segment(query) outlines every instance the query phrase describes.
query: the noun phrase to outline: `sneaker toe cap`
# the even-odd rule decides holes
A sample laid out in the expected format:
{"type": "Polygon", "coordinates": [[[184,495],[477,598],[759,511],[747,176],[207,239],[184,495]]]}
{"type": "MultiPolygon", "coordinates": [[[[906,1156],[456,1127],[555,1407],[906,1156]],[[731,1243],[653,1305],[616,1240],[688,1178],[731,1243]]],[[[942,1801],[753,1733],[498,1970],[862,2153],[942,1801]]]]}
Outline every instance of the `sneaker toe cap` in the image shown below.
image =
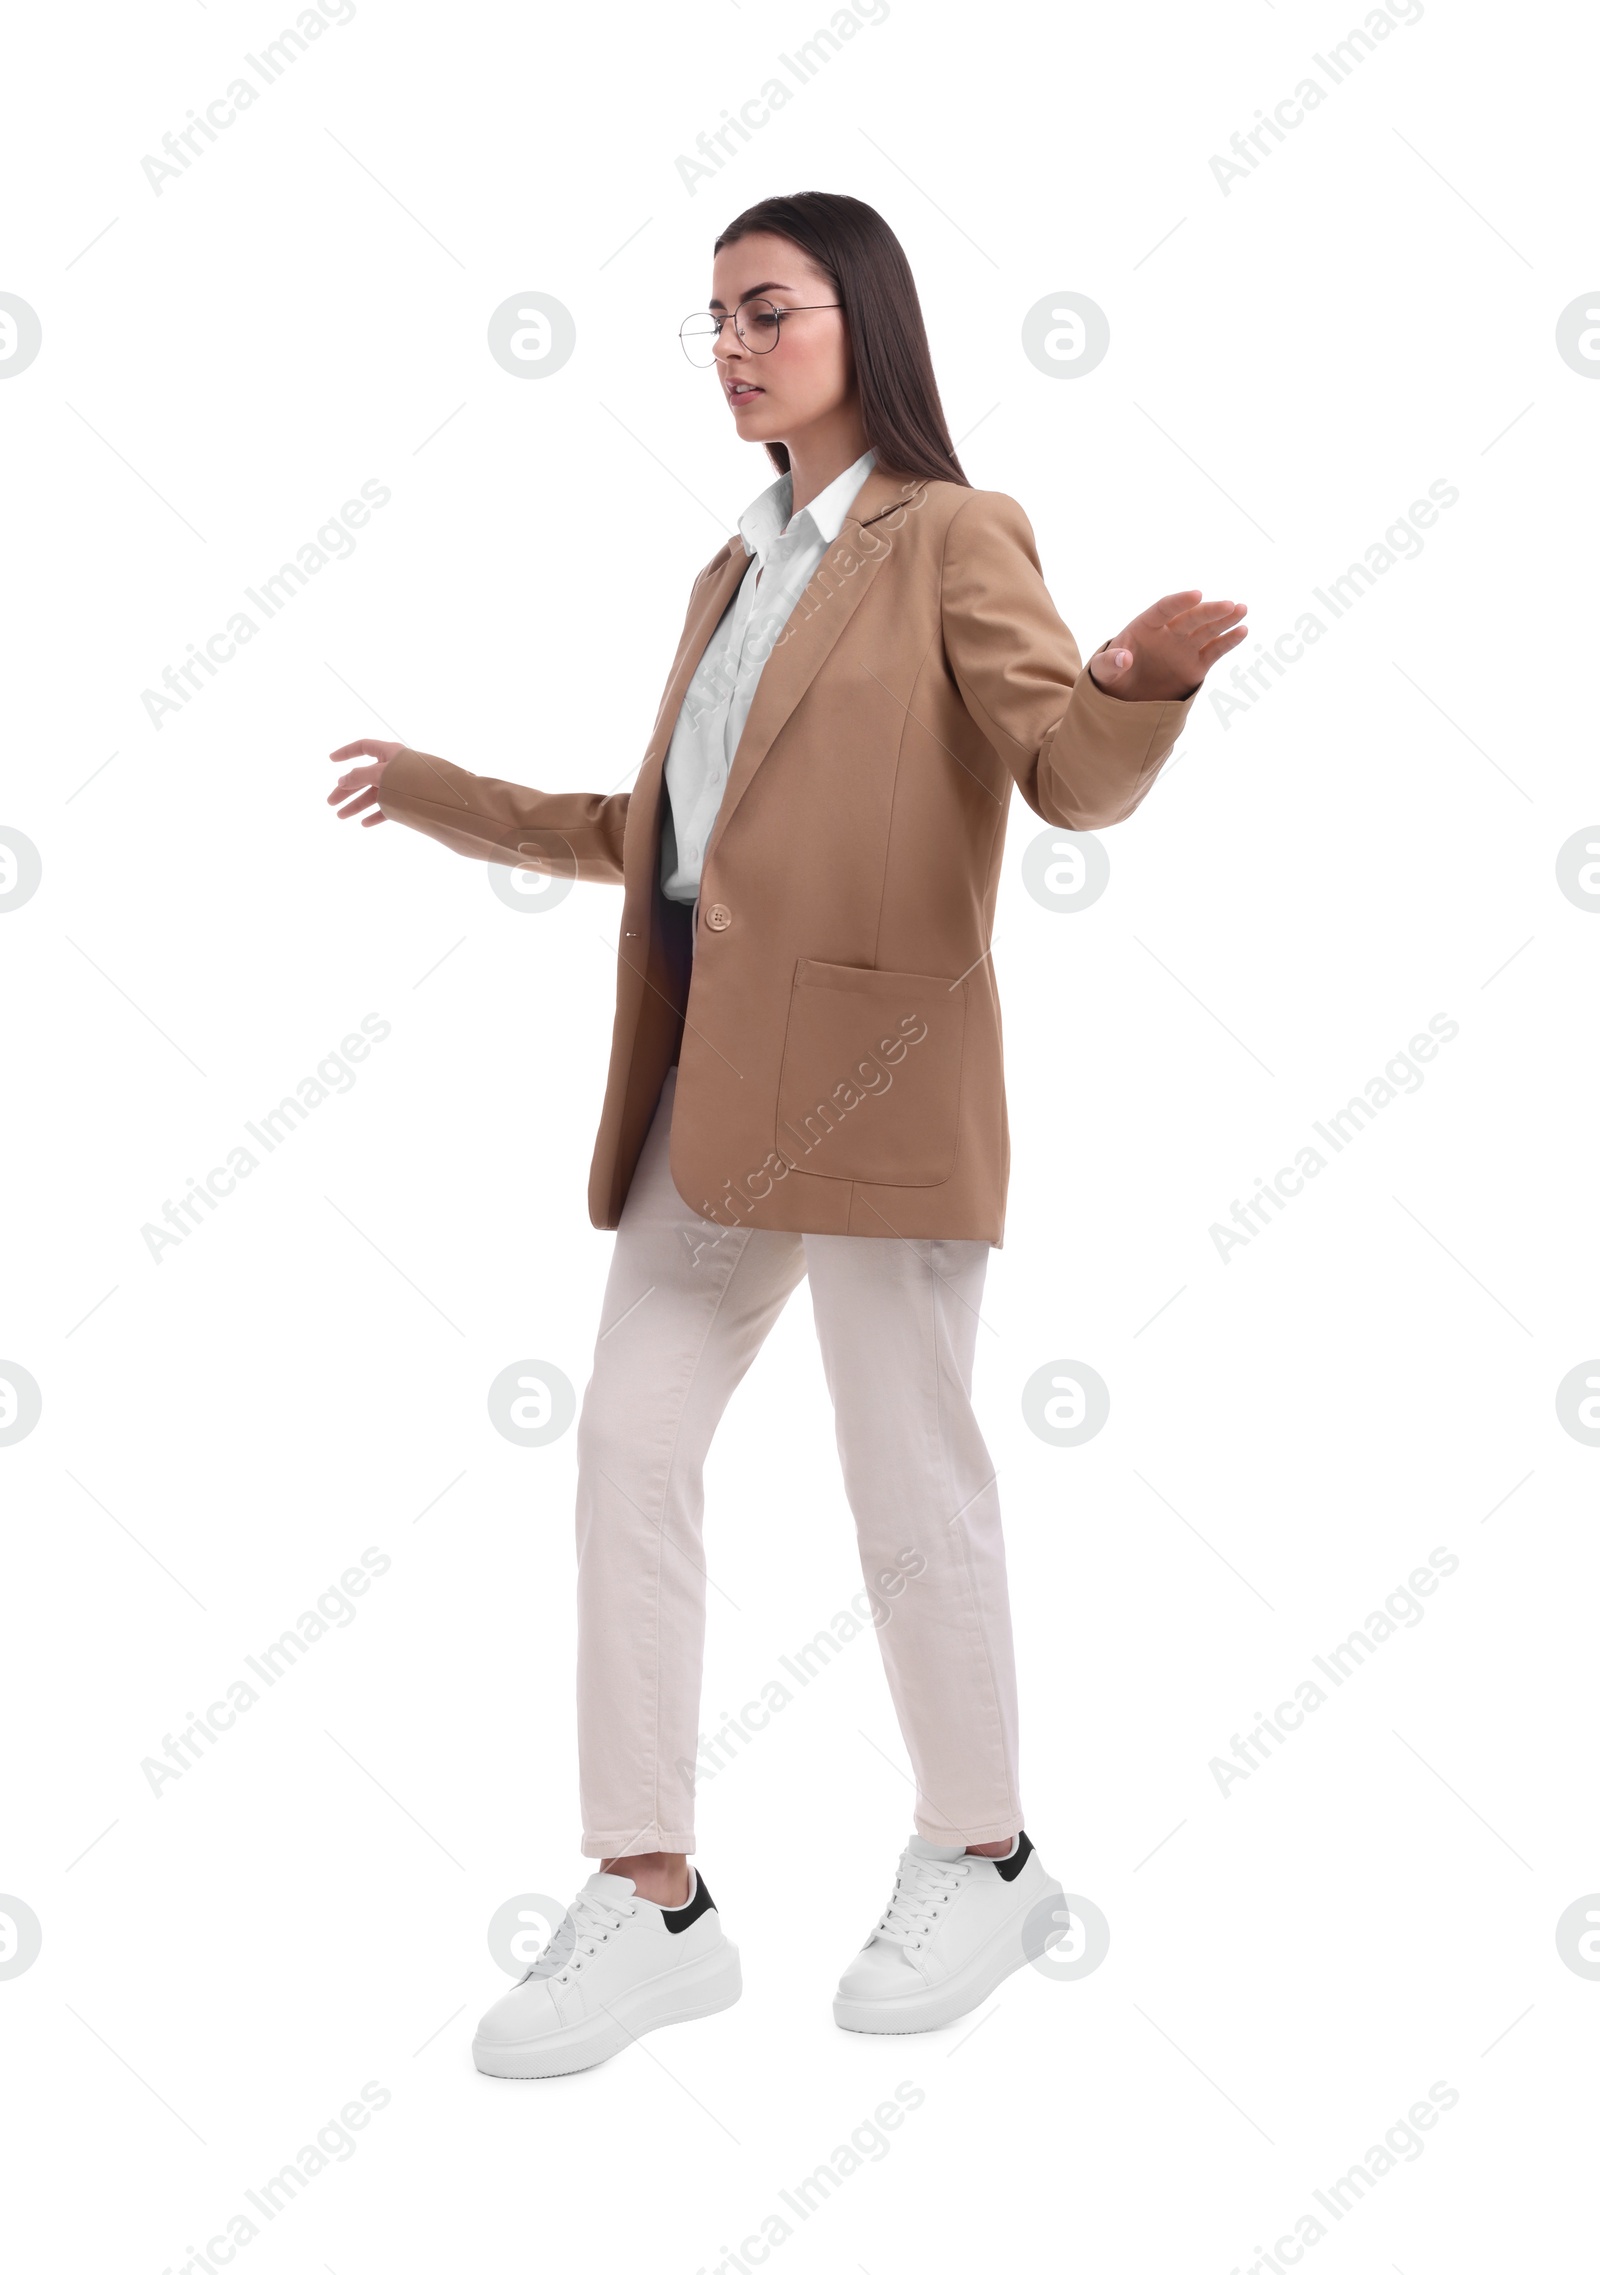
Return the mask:
{"type": "Polygon", "coordinates": [[[476,2040],[483,2045],[506,2046],[545,2036],[563,2025],[548,1978],[536,1978],[517,1985],[484,2013],[477,2027],[476,2040]]]}
{"type": "Polygon", "coordinates": [[[911,1995],[925,1988],[924,1978],[900,1946],[883,1942],[872,1942],[862,1949],[849,1964],[840,1980],[839,1993],[843,1998],[877,2000],[911,1995]]]}

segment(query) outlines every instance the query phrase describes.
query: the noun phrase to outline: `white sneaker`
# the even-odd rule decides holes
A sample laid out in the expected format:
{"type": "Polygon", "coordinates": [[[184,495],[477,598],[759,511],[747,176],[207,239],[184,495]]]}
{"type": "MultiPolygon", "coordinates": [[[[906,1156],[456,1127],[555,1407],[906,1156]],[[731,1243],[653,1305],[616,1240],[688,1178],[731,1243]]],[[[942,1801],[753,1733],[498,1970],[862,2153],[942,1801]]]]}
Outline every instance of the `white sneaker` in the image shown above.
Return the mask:
{"type": "Polygon", "coordinates": [[[474,2065],[487,2076],[524,2079],[564,2075],[602,2063],[649,2030],[718,2012],[736,2002],[743,1989],[737,1948],[723,1935],[720,1917],[701,1875],[695,1870],[690,1898],[682,1907],[666,1908],[637,1895],[631,1878],[599,1870],[587,1880],[538,1963],[482,2017],[473,2044],[474,2065]]]}
{"type": "Polygon", "coordinates": [[[1052,1943],[1068,1921],[1061,1885],[1047,1874],[1026,1832],[1021,1832],[1008,1856],[986,1859],[913,1836],[900,1861],[890,1902],[869,1938],[843,1975],[832,2012],[842,2028],[872,2033],[908,2033],[938,2028],[973,2010],[1008,1976],[1052,1943]]]}

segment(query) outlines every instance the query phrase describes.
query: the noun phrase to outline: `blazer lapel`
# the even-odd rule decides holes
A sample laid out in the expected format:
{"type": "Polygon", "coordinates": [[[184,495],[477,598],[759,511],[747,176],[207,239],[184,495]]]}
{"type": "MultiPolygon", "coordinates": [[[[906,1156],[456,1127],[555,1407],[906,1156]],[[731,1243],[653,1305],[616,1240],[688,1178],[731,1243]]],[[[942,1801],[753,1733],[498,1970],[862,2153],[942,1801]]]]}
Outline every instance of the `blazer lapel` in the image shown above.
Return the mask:
{"type": "Polygon", "coordinates": [[[662,698],[643,763],[666,751],[690,684],[720,620],[749,566],[750,556],[745,552],[743,537],[735,533],[722,556],[715,557],[707,570],[703,587],[687,618],[675,663],[662,698]]]}
{"type": "MultiPolygon", "coordinates": [[[[665,757],[686,693],[725,609],[750,565],[742,537],[735,532],[724,553],[709,563],[699,595],[691,607],[647,747],[634,779],[629,813],[634,818],[626,842],[636,865],[628,877],[630,907],[645,911],[652,905],[659,854],[658,815],[665,757]]],[[[635,936],[624,925],[624,939],[635,936]]]]}
{"type": "Polygon", "coordinates": [[[858,540],[863,528],[919,501],[926,482],[874,467],[864,482],[834,544],[828,548],[764,664],[702,861],[708,863],[751,779],[852,616],[893,547],[892,536],[883,537],[864,552],[858,540]]]}

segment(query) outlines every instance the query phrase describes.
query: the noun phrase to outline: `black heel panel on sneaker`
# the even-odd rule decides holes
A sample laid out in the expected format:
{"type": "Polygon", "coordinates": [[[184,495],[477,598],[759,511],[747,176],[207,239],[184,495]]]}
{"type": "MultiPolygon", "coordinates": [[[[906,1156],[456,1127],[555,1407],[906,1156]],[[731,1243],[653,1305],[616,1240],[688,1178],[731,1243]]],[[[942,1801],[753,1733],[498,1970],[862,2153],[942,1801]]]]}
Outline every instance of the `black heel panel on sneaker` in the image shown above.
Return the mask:
{"type": "Polygon", "coordinates": [[[1018,1844],[1015,1854],[1009,1858],[995,1860],[997,1870],[1003,1881],[1010,1882],[1019,1874],[1032,1850],[1032,1844],[1025,1830],[1018,1833],[1018,1844]]]}
{"type": "Polygon", "coordinates": [[[696,1888],[692,1899],[677,1909],[662,1908],[662,1917],[669,1931],[675,1933],[682,1932],[707,1911],[716,1908],[702,1875],[696,1870],[696,1888]]]}

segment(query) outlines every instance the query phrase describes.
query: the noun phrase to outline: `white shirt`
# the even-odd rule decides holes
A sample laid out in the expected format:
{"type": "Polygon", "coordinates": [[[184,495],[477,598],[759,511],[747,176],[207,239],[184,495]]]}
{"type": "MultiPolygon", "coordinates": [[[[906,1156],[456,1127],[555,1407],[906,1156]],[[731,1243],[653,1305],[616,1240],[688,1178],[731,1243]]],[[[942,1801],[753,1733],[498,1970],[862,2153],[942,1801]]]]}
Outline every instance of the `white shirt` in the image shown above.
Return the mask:
{"type": "Polygon", "coordinates": [[[764,663],[826,551],[838,538],[846,515],[877,457],[870,448],[791,520],[792,475],[785,472],[745,510],[738,524],[751,563],[717,626],[686,693],[664,765],[668,800],[662,828],[662,890],[667,898],[691,903],[697,898],[703,857],[764,663]]]}

